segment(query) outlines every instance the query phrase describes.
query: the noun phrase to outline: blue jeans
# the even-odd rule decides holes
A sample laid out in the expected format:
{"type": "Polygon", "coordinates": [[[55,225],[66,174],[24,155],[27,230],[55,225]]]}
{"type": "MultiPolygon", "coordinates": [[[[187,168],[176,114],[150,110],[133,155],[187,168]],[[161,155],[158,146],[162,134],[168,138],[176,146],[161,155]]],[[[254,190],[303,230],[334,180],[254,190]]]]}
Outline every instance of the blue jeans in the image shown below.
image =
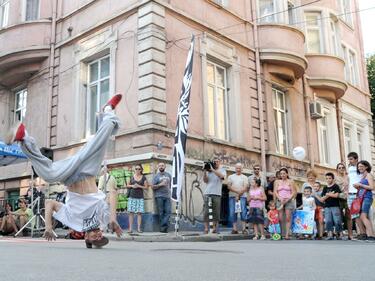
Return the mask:
{"type": "Polygon", "coordinates": [[[159,221],[160,231],[163,232],[167,232],[168,230],[170,217],[171,211],[171,205],[170,198],[162,197],[157,197],[156,200],[157,208],[159,217],[159,221]]]}
{"type": "Polygon", "coordinates": [[[333,226],[335,226],[335,231],[337,232],[341,232],[342,230],[342,221],[341,212],[339,207],[327,207],[325,208],[324,209],[324,216],[326,224],[326,230],[330,232],[334,231],[333,230],[333,226]]]}
{"type": "MultiPolygon", "coordinates": [[[[235,213],[235,205],[236,201],[235,197],[229,197],[229,222],[234,223],[238,222],[237,221],[237,213],[235,213]]],[[[247,213],[248,211],[246,205],[247,205],[247,201],[245,197],[241,197],[240,199],[241,207],[241,221],[246,221],[247,217],[247,213]]]]}

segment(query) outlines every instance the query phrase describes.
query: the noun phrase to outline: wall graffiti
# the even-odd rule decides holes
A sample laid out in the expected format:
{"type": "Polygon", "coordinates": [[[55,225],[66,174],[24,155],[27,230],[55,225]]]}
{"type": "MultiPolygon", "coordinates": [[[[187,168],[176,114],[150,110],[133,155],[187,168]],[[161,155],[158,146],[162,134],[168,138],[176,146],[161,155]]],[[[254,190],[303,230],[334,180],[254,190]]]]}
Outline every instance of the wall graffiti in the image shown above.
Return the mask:
{"type": "Polygon", "coordinates": [[[185,168],[185,182],[183,190],[181,199],[182,203],[182,208],[181,212],[182,218],[189,221],[193,224],[196,222],[202,222],[203,214],[203,192],[201,186],[203,179],[203,172],[200,168],[188,169],[185,168]]]}

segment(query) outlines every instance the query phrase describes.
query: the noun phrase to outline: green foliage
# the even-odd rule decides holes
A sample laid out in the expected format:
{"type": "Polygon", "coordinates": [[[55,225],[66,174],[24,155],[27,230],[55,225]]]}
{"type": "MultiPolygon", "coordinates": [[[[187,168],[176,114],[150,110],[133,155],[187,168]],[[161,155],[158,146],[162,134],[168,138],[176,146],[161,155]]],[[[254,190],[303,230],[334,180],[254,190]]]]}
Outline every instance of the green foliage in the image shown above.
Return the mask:
{"type": "Polygon", "coordinates": [[[373,119],[375,119],[375,54],[374,54],[367,57],[366,60],[367,69],[369,86],[371,97],[371,110],[374,115],[373,114],[373,119]]]}

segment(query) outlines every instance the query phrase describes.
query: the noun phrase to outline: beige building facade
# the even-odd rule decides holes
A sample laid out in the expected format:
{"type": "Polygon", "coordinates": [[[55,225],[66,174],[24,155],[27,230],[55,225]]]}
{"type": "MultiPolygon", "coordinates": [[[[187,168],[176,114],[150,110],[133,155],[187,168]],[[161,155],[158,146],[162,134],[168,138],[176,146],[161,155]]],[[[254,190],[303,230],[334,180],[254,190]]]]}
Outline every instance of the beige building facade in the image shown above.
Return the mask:
{"type": "MultiPolygon", "coordinates": [[[[24,122],[30,135],[34,136],[41,147],[53,148],[55,160],[63,159],[78,150],[97,131],[96,114],[108,98],[118,92],[124,93],[123,103],[116,111],[123,123],[119,133],[111,140],[105,162],[120,175],[124,169],[124,180],[136,162],[144,163],[146,173],[151,180],[158,161],[166,161],[170,166],[177,111],[185,63],[192,33],[196,36],[195,45],[185,183],[183,194],[183,214],[192,221],[200,218],[202,207],[202,161],[220,155],[226,168],[232,172],[237,161],[243,163],[248,174],[258,162],[266,173],[273,173],[281,167],[288,167],[293,178],[302,183],[308,168],[315,168],[321,176],[328,170],[335,169],[337,163],[344,161],[348,152],[357,151],[362,159],[375,163],[375,154],[369,92],[365,64],[358,4],[356,0],[196,0],[192,1],[170,0],[51,0],[0,0],[0,131],[5,132],[17,119],[24,122]],[[306,149],[306,159],[297,162],[292,155],[293,148],[299,146],[306,149]]],[[[30,163],[0,167],[0,198],[8,198],[10,194],[25,193],[30,175],[30,163]]],[[[147,211],[153,212],[152,191],[147,193],[147,211]]]]}

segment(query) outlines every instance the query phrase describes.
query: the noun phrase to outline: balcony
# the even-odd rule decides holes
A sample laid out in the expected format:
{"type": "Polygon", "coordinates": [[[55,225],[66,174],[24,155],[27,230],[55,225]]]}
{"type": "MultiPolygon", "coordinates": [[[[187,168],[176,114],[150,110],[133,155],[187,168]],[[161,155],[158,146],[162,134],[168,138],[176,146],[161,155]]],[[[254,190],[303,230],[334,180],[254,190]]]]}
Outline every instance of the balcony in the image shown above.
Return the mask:
{"type": "Polygon", "coordinates": [[[289,80],[293,81],[299,78],[304,74],[307,67],[307,61],[304,55],[305,51],[304,47],[305,39],[303,32],[296,28],[287,25],[279,24],[262,24],[258,26],[259,34],[260,59],[264,62],[274,66],[270,70],[271,73],[285,80],[289,80]]]}
{"type": "Polygon", "coordinates": [[[41,63],[49,56],[51,31],[51,22],[44,20],[42,21],[38,21],[26,22],[8,27],[0,30],[0,84],[10,87],[25,80],[41,69],[41,63]]]}
{"type": "Polygon", "coordinates": [[[347,84],[345,82],[345,62],[341,58],[334,56],[326,54],[308,54],[306,56],[308,60],[308,68],[306,72],[308,81],[310,87],[317,89],[316,94],[319,97],[324,98],[332,102],[334,102],[340,98],[344,95],[347,88],[347,84]]]}

